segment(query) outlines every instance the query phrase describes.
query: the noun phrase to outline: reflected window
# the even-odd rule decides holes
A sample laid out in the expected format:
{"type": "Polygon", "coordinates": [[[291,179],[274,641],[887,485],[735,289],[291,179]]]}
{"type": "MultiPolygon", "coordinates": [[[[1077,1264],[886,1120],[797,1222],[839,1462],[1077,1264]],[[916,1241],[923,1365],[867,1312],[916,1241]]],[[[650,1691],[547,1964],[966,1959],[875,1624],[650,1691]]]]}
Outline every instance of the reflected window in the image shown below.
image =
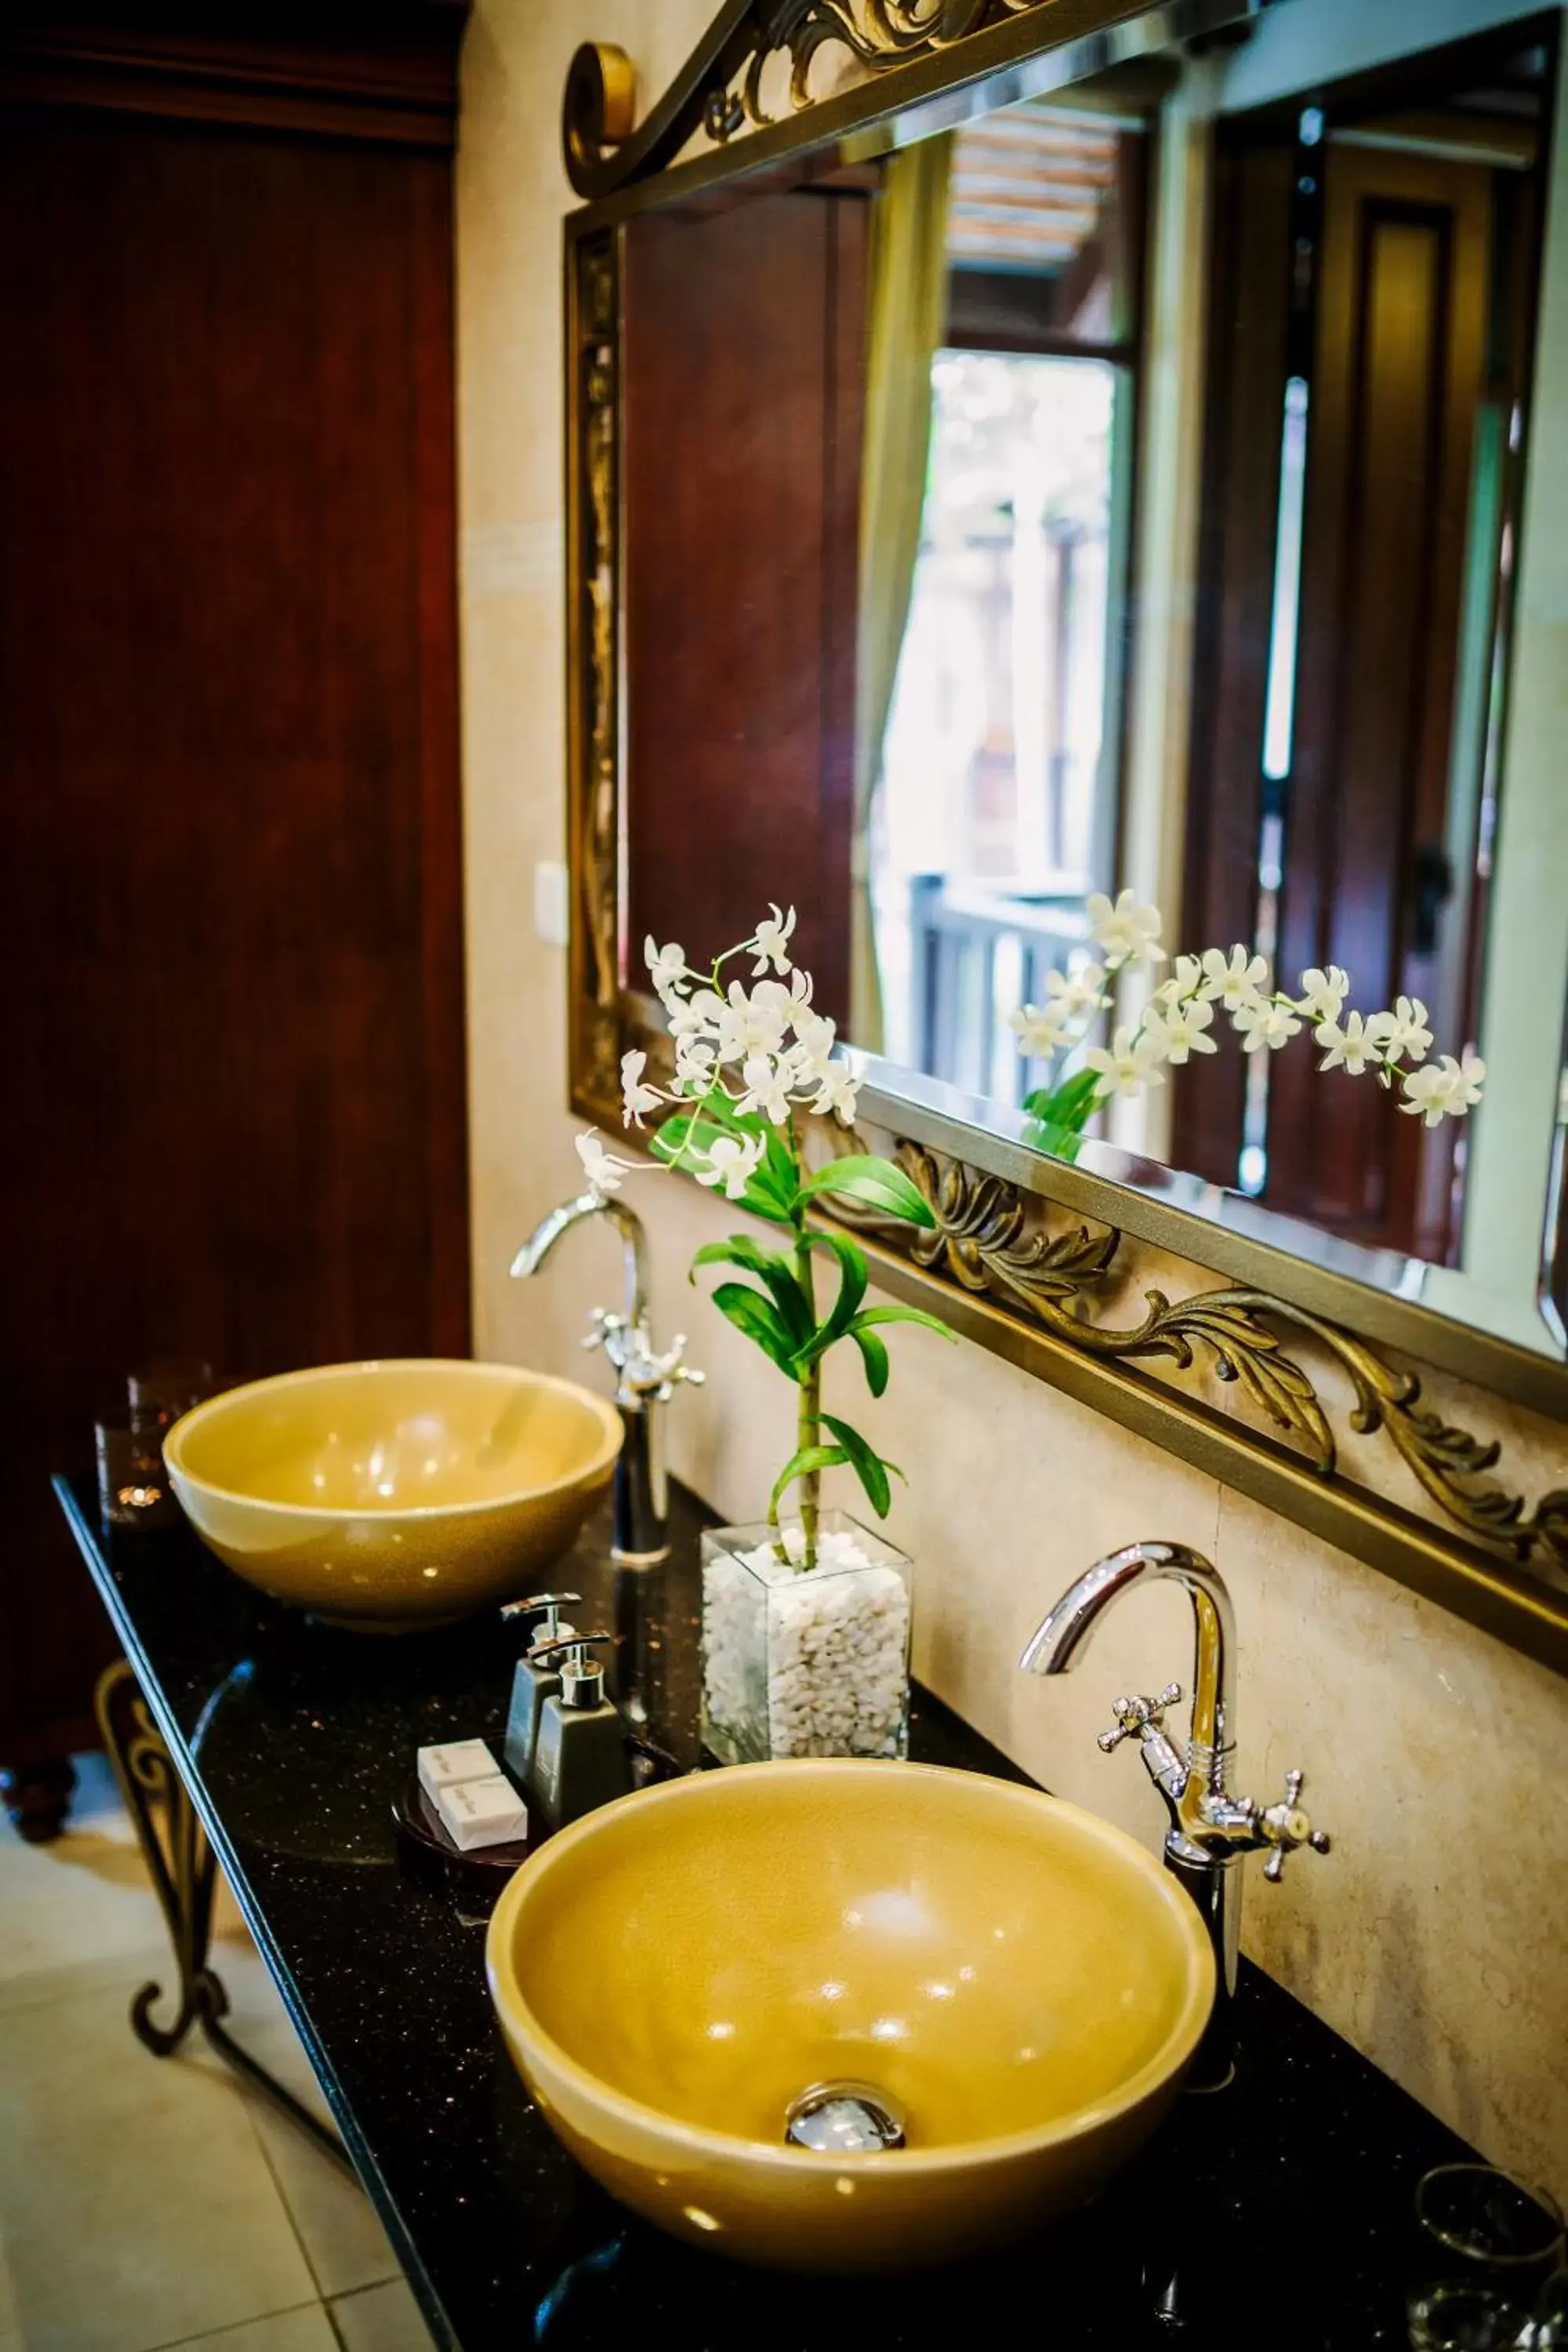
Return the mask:
{"type": "Polygon", "coordinates": [[[955,139],[949,228],[948,342],[933,362],[931,438],[922,531],[873,829],[874,895],[889,1054],[946,1078],[1016,1103],[1026,1081],[1005,1020],[1042,971],[1080,942],[1084,896],[1110,882],[1119,802],[1136,383],[1137,262],[1146,142],[1139,119],[1031,104],[973,125],[955,139]]]}

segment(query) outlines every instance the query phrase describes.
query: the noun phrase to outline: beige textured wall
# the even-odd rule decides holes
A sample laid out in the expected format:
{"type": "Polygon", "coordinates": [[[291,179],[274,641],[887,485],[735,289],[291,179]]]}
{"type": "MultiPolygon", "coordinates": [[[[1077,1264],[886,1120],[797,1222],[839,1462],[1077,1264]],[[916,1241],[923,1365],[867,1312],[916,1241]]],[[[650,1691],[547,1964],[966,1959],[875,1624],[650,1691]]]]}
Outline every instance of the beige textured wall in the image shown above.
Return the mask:
{"type": "MultiPolygon", "coordinates": [[[[1137,1535],[1184,1538],[1216,1556],[1235,1592],[1240,1629],[1241,1785],[1271,1794],[1289,1764],[1306,1765],[1313,1812],[1336,1836],[1331,1858],[1299,1857],[1279,1890],[1250,1883],[1246,1940],[1255,1958],[1491,2155],[1568,2190],[1568,1845],[1559,1792],[1568,1755],[1568,1686],[1002,1363],[912,1331],[902,1338],[877,1433],[887,1452],[915,1473],[892,1528],[921,1561],[918,1670],[943,1696],[1049,1785],[1157,1843],[1160,1808],[1133,1759],[1095,1750],[1112,1691],[1185,1675],[1187,1634],[1173,1595],[1128,1604],[1071,1678],[1027,1683],[1014,1669],[1021,1641],[1074,1572],[1137,1535]]],[[[571,1370],[589,1304],[609,1293],[615,1272],[608,1236],[575,1234],[541,1282],[513,1286],[504,1270],[519,1237],[576,1179],[563,1089],[563,959],[532,934],[532,866],[563,847],[559,217],[569,198],[558,162],[557,104],[570,50],[585,35],[623,43],[657,94],[710,10],[707,0],[479,0],[466,47],[458,239],[463,629],[477,1349],[571,1370]]],[[[651,1174],[637,1189],[654,1237],[658,1328],[689,1326],[710,1385],[682,1396],[671,1418],[675,1466],[727,1514],[752,1517],[787,1444],[787,1402],[776,1375],[684,1285],[690,1250],[734,1220],[689,1185],[651,1174]]]]}

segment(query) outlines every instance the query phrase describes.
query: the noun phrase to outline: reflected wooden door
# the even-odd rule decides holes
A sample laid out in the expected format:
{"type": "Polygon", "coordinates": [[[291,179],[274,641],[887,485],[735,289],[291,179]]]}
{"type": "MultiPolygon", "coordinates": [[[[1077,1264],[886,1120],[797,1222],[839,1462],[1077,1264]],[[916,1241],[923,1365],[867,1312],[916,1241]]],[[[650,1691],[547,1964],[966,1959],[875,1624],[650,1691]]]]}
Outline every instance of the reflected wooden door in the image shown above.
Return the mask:
{"type": "Polygon", "coordinates": [[[732,195],[634,219],[626,228],[624,485],[626,513],[626,809],[631,985],[644,985],[640,949],[647,931],[704,960],[751,930],[769,898],[796,906],[800,922],[792,952],[816,977],[817,1007],[843,1024],[848,1010],[858,520],[863,419],[868,190],[816,184],[737,202],[732,195]]]}
{"type": "MultiPolygon", "coordinates": [[[[1306,330],[1290,255],[1302,226],[1295,150],[1244,131],[1219,155],[1216,266],[1184,937],[1207,943],[1258,940],[1290,988],[1305,968],[1338,963],[1352,974],[1355,1005],[1371,1012],[1408,992],[1432,1006],[1446,1050],[1465,1038],[1478,908],[1458,882],[1474,842],[1454,840],[1455,709],[1468,580],[1496,574],[1497,543],[1474,547],[1478,435],[1486,411],[1506,415],[1518,389],[1527,269],[1516,259],[1494,274],[1495,179],[1488,166],[1332,140],[1321,163],[1324,189],[1306,330]],[[1290,758],[1280,782],[1280,869],[1273,898],[1259,876],[1287,387],[1296,376],[1307,386],[1306,472],[1290,758]]],[[[1452,1139],[1400,1114],[1374,1082],[1323,1079],[1300,1042],[1268,1063],[1266,1202],[1352,1239],[1443,1258],[1449,1251],[1452,1139]]],[[[1176,1161],[1234,1187],[1241,1157],[1246,1067],[1231,1051],[1184,1074],[1174,1102],[1176,1161]]],[[[1512,206],[1510,244],[1522,256],[1534,236],[1528,204],[1512,206]]],[[[1495,612],[1480,614],[1479,649],[1485,670],[1495,612]]]]}
{"type": "MultiPolygon", "coordinates": [[[[1295,731],[1279,917],[1279,967],[1291,983],[1303,967],[1338,963],[1352,973],[1361,1007],[1376,1010],[1402,992],[1452,1005],[1441,960],[1462,958],[1464,943],[1443,920],[1452,880],[1447,837],[1456,686],[1478,414],[1485,388],[1492,209],[1490,172],[1479,165],[1335,146],[1327,173],[1316,362],[1312,387],[1295,731]]],[[[1268,1202],[1363,1241],[1441,1256],[1447,1225],[1438,1184],[1423,1216],[1423,1129],[1370,1083],[1339,1082],[1330,1100],[1308,1053],[1279,1055],[1269,1070],[1268,1202]]]]}

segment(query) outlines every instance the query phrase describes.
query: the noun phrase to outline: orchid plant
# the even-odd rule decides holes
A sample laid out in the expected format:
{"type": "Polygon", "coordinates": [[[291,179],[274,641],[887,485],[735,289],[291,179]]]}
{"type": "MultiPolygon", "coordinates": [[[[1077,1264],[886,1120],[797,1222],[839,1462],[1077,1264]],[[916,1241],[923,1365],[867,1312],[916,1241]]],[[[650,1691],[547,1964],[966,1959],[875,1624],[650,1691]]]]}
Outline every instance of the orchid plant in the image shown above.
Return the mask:
{"type": "Polygon", "coordinates": [[[1111,1009],[1117,981],[1129,969],[1167,962],[1160,910],[1124,888],[1114,902],[1099,893],[1087,900],[1088,926],[1099,953],[1046,976],[1046,1003],[1026,1004],[1010,1018],[1023,1055],[1051,1060],[1059,1076],[1026,1097],[1026,1108],[1057,1131],[1079,1132],[1100,1104],[1163,1084],[1165,1069],[1217,1051],[1216,1015],[1227,1015],[1247,1053],[1277,1052],[1305,1030],[1323,1054],[1319,1067],[1357,1076],[1373,1070],[1382,1087],[1401,1093],[1400,1109],[1436,1128],[1445,1117],[1461,1118],[1481,1100],[1486,1064],[1470,1051],[1427,1062],[1434,1040],[1423,1002],[1401,994],[1392,1010],[1363,1013],[1346,1009],[1352,983],[1340,966],[1305,971],[1296,996],[1275,987],[1267,961],[1242,945],[1175,956],[1170,976],[1154,987],[1137,1020],[1115,1028],[1108,1045],[1086,1045],[1087,1036],[1100,1014],[1111,1009]]]}
{"type": "MultiPolygon", "coordinates": [[[[858,1202],[885,1215],[928,1229],[935,1223],[930,1206],[902,1171],[881,1156],[855,1152],[810,1171],[803,1150],[804,1115],[827,1113],[847,1128],[854,1122],[858,1081],[836,1052],[835,1023],[814,1008],[812,978],[789,959],[796,912],[773,906],[751,937],[719,955],[705,972],[690,967],[681,946],[646,941],[647,969],[666,1014],[674,1047],[674,1075],[666,1086],[650,1082],[646,1052],[629,1051],[621,1063],[625,1125],[641,1128],[649,1114],[668,1113],[649,1141],[656,1158],[788,1234],[782,1248],[741,1233],[699,1249],[691,1266],[728,1265],[755,1279],[721,1281],[712,1294],[715,1305],[798,1389],[795,1450],[773,1485],[767,1516],[782,1558],[794,1558],[780,1532],[781,1507],[792,1486],[799,1486],[800,1569],[816,1566],[821,1474],[841,1465],[852,1470],[879,1517],[890,1508],[890,1477],[903,1475],[848,1422],[822,1409],[823,1364],[833,1347],[847,1341],[857,1349],[871,1395],[883,1395],[891,1369],[881,1327],[913,1322],[952,1339],[942,1322],[913,1307],[863,1305],[869,1276],[865,1254],[847,1234],[811,1227],[811,1205],[826,1195],[858,1202]],[[815,1277],[818,1256],[837,1262],[837,1291],[826,1313],[819,1315],[815,1277]],[[725,966],[751,958],[750,974],[725,979],[725,966]]],[[[642,1164],[613,1153],[592,1130],[576,1140],[590,1186],[603,1197],[642,1164]]]]}

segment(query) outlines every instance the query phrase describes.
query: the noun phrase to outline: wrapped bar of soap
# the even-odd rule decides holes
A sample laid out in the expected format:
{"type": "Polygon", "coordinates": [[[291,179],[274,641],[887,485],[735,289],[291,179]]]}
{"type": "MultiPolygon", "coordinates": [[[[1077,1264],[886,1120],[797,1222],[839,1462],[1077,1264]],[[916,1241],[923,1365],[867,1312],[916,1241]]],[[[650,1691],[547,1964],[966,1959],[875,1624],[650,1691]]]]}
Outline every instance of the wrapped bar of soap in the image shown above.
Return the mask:
{"type": "Polygon", "coordinates": [[[486,1741],[478,1738],[420,1748],[416,1759],[418,1782],[432,1804],[437,1804],[443,1789],[495,1777],[499,1767],[486,1741]]]}
{"type": "Polygon", "coordinates": [[[509,1780],[492,1770],[490,1777],[449,1784],[438,1791],[434,1801],[442,1824],[458,1851],[467,1853],[484,1846],[521,1842],[526,1837],[528,1822],[526,1807],[509,1780]]]}

